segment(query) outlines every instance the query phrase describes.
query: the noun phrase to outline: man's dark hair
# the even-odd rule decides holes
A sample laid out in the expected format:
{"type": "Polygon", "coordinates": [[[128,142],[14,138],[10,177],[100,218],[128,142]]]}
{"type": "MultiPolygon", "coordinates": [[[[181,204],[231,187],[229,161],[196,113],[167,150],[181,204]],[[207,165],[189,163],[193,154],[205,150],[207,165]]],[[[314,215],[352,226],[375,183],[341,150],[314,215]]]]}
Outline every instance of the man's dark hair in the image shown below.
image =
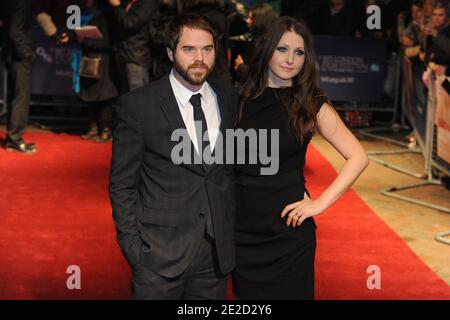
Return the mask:
{"type": "Polygon", "coordinates": [[[213,36],[214,46],[217,51],[218,45],[218,41],[217,32],[210,22],[204,17],[200,15],[191,13],[184,13],[176,16],[171,20],[167,27],[166,32],[166,46],[174,52],[175,52],[182,32],[183,27],[194,29],[203,30],[209,32],[213,36]]]}

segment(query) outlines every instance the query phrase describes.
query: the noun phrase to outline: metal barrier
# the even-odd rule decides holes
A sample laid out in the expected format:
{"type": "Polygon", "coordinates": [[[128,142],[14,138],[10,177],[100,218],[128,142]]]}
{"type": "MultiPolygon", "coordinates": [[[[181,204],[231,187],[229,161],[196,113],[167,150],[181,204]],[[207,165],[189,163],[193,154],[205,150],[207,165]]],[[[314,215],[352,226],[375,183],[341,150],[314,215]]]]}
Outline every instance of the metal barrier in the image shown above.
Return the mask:
{"type": "MultiPolygon", "coordinates": [[[[450,171],[448,169],[450,165],[441,159],[438,159],[436,149],[436,127],[435,123],[436,107],[436,76],[432,71],[429,78],[429,95],[426,119],[426,129],[425,146],[426,152],[425,163],[427,175],[427,179],[425,182],[403,186],[386,188],[381,193],[387,196],[399,199],[445,212],[450,213],[450,208],[439,205],[426,201],[402,195],[395,194],[397,193],[395,192],[410,189],[431,185],[433,186],[442,184],[440,180],[436,179],[436,172],[440,172],[449,175],[450,171]]],[[[443,237],[449,233],[436,235],[436,239],[445,240],[444,242],[449,244],[443,237]]]]}
{"type": "MultiPolygon", "coordinates": [[[[388,65],[395,70],[395,80],[394,99],[392,108],[386,108],[386,112],[392,112],[392,119],[383,126],[379,127],[357,130],[358,134],[371,138],[387,142],[401,147],[401,149],[385,151],[376,151],[368,152],[369,159],[377,163],[389,168],[420,179],[424,179],[427,177],[426,173],[422,172],[417,173],[397,164],[387,161],[379,157],[385,155],[416,154],[420,154],[421,152],[420,148],[415,147],[411,149],[408,143],[389,138],[378,133],[395,132],[398,130],[392,127],[396,120],[400,106],[399,99],[401,73],[404,68],[401,57],[394,56],[388,61],[388,65]]],[[[399,130],[409,128],[406,124],[406,105],[405,107],[406,86],[402,86],[401,121],[399,130]]],[[[378,111],[378,109],[371,109],[374,111],[378,111]]]]}

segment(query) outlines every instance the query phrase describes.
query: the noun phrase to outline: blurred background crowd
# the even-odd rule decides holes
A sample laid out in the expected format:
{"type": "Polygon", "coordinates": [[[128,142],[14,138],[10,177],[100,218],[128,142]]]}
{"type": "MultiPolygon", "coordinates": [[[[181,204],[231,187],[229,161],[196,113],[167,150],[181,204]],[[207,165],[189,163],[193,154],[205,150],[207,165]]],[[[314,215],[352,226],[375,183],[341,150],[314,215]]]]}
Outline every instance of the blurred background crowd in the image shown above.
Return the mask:
{"type": "Polygon", "coordinates": [[[218,30],[220,42],[214,75],[232,82],[237,85],[245,80],[254,42],[277,16],[292,16],[305,22],[315,35],[327,35],[378,40],[386,43],[386,59],[395,56],[405,55],[410,62],[422,65],[424,72],[431,70],[440,75],[448,75],[450,54],[449,5],[447,1],[415,0],[261,0],[106,0],[2,0],[0,21],[2,56],[9,78],[9,103],[3,103],[0,112],[0,116],[6,117],[8,107],[11,111],[7,140],[12,145],[23,142],[22,135],[29,110],[31,65],[35,55],[32,28],[41,28],[43,33],[58,46],[71,46],[72,52],[70,59],[73,71],[73,89],[79,99],[89,106],[89,128],[81,137],[103,143],[111,139],[112,104],[119,95],[159,78],[170,70],[171,65],[167,57],[164,42],[164,28],[170,18],[180,12],[191,11],[206,16],[218,30]],[[71,30],[67,29],[67,22],[70,16],[66,9],[73,4],[81,7],[81,26],[92,25],[99,29],[103,37],[95,40],[78,36],[71,30]],[[80,64],[85,58],[100,61],[103,67],[100,73],[90,77],[80,74],[80,64]],[[366,8],[377,4],[381,10],[381,29],[370,30],[366,24],[369,15],[366,8]]]}

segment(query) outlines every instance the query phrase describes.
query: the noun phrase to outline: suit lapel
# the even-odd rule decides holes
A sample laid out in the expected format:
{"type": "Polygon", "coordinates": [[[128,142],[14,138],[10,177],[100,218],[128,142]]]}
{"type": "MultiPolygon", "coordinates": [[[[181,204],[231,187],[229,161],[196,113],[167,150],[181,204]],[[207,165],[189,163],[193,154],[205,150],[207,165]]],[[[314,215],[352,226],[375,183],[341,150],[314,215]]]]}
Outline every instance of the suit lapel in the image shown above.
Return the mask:
{"type": "MultiPolygon", "coordinates": [[[[179,107],[174,94],[172,88],[170,84],[169,76],[168,75],[163,78],[163,84],[161,90],[161,96],[163,99],[163,103],[160,105],[165,115],[173,130],[180,129],[184,129],[187,133],[187,129],[179,109],[179,107]]],[[[203,175],[205,171],[202,165],[196,164],[183,164],[183,165],[198,173],[203,175]]],[[[191,152],[196,152],[193,143],[190,138],[191,144],[191,152]]]]}
{"type": "Polygon", "coordinates": [[[228,107],[226,95],[224,93],[223,89],[219,86],[217,84],[213,79],[208,80],[209,85],[210,84],[217,96],[218,105],[220,114],[221,121],[220,126],[220,131],[223,137],[225,137],[225,131],[226,125],[229,121],[228,117],[229,117],[228,107]]]}
{"type": "MultiPolygon", "coordinates": [[[[226,148],[225,143],[225,136],[226,138],[225,132],[227,125],[229,121],[229,116],[227,98],[222,87],[217,84],[213,79],[208,79],[208,82],[214,91],[217,97],[218,108],[220,115],[220,124],[219,129],[222,136],[223,159],[225,162],[225,152],[226,148]]],[[[218,164],[214,164],[206,167],[207,172],[211,171],[218,164]]]]}

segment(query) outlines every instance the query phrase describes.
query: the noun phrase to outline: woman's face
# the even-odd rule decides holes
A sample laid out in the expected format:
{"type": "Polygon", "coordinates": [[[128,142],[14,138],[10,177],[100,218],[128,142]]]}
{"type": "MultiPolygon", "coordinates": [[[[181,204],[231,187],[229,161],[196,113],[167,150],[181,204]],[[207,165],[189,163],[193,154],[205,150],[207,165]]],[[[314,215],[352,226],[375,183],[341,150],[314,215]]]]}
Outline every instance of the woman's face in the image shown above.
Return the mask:
{"type": "Polygon", "coordinates": [[[292,79],[297,75],[298,75],[303,67],[305,60],[305,56],[304,39],[298,34],[292,31],[287,31],[282,36],[277,46],[269,63],[269,86],[292,86],[292,79]]]}
{"type": "Polygon", "coordinates": [[[433,26],[438,29],[443,27],[446,23],[447,21],[446,10],[443,8],[435,8],[433,11],[432,20],[433,26]]]}

